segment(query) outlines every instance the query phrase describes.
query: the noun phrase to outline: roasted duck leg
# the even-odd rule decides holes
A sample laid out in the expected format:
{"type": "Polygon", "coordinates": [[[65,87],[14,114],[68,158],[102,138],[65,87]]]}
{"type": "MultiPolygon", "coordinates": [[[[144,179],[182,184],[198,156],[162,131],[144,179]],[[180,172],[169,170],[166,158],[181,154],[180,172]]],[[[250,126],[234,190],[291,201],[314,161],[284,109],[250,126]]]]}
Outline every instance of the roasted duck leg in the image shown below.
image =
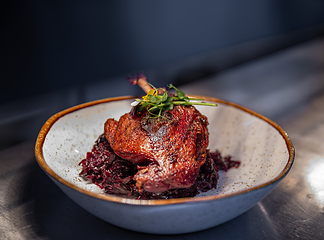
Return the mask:
{"type": "Polygon", "coordinates": [[[132,116],[128,113],[124,114],[118,121],[114,119],[108,119],[104,125],[105,135],[111,147],[117,155],[132,162],[138,166],[138,171],[134,178],[136,185],[140,191],[145,191],[155,193],[160,193],[172,189],[185,188],[189,187],[195,182],[201,166],[206,160],[208,140],[207,118],[203,115],[193,106],[175,106],[173,110],[163,111],[163,118],[152,118],[147,111],[139,115],[132,116]]]}

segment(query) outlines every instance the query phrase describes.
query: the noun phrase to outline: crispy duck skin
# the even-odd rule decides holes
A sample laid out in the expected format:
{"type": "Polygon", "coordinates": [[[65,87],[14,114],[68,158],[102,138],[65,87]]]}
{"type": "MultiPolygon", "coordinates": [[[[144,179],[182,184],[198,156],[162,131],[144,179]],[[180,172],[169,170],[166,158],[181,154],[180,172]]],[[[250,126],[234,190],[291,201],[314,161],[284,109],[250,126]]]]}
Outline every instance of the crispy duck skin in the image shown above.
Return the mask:
{"type": "Polygon", "coordinates": [[[127,113],[120,117],[119,121],[112,119],[108,119],[104,125],[105,135],[111,147],[117,155],[127,160],[132,162],[138,166],[138,171],[134,178],[136,185],[140,191],[145,191],[155,193],[160,193],[172,189],[185,188],[189,187],[195,182],[201,166],[206,160],[208,141],[207,118],[203,115],[193,106],[175,106],[173,110],[163,111],[163,118],[158,119],[150,117],[147,112],[133,116],[127,113]]]}

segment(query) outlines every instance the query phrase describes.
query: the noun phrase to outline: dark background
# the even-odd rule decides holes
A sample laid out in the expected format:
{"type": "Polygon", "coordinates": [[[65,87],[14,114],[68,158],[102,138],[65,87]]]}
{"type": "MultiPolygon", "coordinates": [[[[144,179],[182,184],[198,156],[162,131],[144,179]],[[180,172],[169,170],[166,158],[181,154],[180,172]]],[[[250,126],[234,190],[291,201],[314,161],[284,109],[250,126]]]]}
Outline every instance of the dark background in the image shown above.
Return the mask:
{"type": "Polygon", "coordinates": [[[253,60],[316,37],[324,33],[324,0],[238,0],[234,1],[206,0],[202,1],[188,0],[165,0],[161,1],[139,0],[77,0],[33,0],[21,1],[1,2],[1,32],[0,57],[1,61],[0,120],[0,146],[9,144],[36,137],[41,126],[52,114],[63,109],[86,101],[107,97],[142,93],[129,85],[124,80],[130,72],[144,71],[150,82],[157,86],[164,86],[171,82],[177,86],[217,74],[222,71],[253,60]]]}
{"type": "MultiPolygon", "coordinates": [[[[1,103],[31,96],[36,94],[88,83],[107,80],[115,76],[126,75],[130,72],[156,68],[194,56],[252,41],[324,24],[324,0],[247,0],[227,1],[211,0],[197,1],[191,0],[161,1],[139,0],[80,0],[76,1],[68,0],[30,0],[28,1],[8,1],[2,6],[1,69],[2,88],[0,96],[1,103]]],[[[202,67],[194,71],[197,76],[188,77],[190,81],[223,69],[202,67]]],[[[180,73],[165,81],[186,80],[186,74],[180,73]]],[[[291,39],[290,45],[314,36],[305,34],[304,38],[291,39]]],[[[233,64],[237,63],[234,55],[233,64]]],[[[279,50],[278,47],[269,51],[279,50]]]]}

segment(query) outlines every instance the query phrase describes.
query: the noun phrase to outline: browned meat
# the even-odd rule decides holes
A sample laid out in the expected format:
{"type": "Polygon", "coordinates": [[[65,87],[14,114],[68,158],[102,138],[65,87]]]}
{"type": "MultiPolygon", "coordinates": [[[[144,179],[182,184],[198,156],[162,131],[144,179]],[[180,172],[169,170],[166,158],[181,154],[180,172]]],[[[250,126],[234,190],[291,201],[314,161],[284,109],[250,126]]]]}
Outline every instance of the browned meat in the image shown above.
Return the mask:
{"type": "Polygon", "coordinates": [[[201,165],[205,162],[207,153],[208,139],[207,118],[198,111],[195,107],[175,106],[173,110],[163,112],[163,118],[158,119],[149,117],[148,113],[144,113],[140,116],[136,115],[132,117],[127,113],[120,117],[119,121],[112,119],[108,119],[105,124],[105,135],[111,147],[117,155],[132,162],[138,166],[138,171],[134,178],[139,189],[154,193],[160,193],[171,189],[184,188],[190,187],[195,181],[199,172],[201,165]]]}

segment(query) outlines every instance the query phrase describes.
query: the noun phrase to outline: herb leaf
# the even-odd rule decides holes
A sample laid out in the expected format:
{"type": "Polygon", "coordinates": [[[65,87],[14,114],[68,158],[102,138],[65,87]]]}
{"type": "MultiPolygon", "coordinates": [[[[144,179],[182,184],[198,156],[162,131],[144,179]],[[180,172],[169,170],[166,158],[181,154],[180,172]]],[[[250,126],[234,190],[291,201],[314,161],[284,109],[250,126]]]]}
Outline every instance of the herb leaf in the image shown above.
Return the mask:
{"type": "Polygon", "coordinates": [[[172,110],[175,105],[183,105],[185,106],[194,105],[217,106],[217,104],[201,102],[195,102],[197,101],[201,101],[204,99],[191,98],[187,97],[183,91],[181,91],[171,84],[169,85],[169,89],[173,89],[177,92],[175,96],[169,96],[166,90],[162,89],[163,88],[157,89],[152,84],[148,84],[153,88],[149,90],[146,96],[142,97],[142,99],[135,99],[138,103],[137,105],[133,104],[132,115],[134,115],[134,107],[136,112],[141,112],[146,109],[150,114],[152,118],[166,118],[162,116],[162,112],[166,110],[172,110]]]}

